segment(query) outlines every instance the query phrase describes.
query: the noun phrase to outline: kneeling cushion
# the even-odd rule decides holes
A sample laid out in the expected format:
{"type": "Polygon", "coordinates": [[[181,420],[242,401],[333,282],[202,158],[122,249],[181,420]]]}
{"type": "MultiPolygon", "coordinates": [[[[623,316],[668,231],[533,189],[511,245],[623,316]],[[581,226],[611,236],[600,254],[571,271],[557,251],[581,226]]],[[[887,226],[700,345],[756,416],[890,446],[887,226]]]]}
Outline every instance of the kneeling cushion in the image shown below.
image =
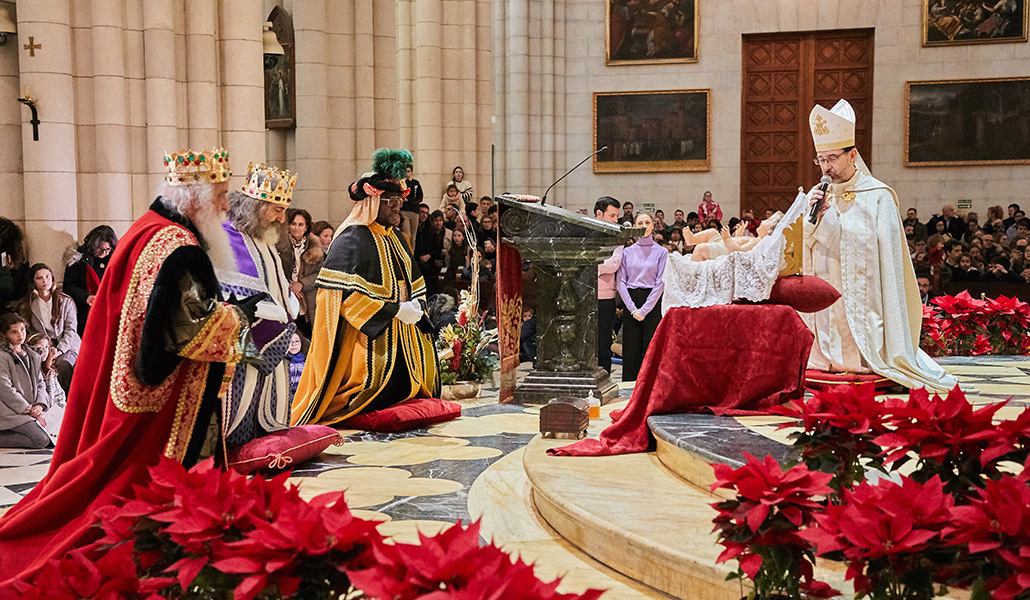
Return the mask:
{"type": "Polygon", "coordinates": [[[359,414],[337,424],[341,427],[388,433],[405,431],[457,418],[461,415],[461,406],[455,403],[433,398],[413,398],[390,407],[364,414],[359,414]]]}
{"type": "Polygon", "coordinates": [[[307,424],[268,434],[228,451],[228,466],[241,473],[266,472],[273,472],[291,468],[319,454],[331,445],[342,445],[343,439],[338,430],[324,425],[307,424]]]}
{"type": "Polygon", "coordinates": [[[861,374],[855,373],[834,373],[812,369],[807,369],[805,375],[805,384],[808,389],[815,390],[827,390],[837,386],[874,384],[877,390],[883,390],[899,385],[891,380],[876,373],[861,374]]]}

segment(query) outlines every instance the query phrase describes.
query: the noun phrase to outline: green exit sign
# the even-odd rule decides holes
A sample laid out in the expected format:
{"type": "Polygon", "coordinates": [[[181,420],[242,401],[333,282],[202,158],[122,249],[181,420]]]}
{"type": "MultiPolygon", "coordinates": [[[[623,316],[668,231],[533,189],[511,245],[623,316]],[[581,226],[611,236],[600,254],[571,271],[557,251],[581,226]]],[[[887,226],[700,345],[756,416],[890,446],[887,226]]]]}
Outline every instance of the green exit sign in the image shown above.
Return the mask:
{"type": "Polygon", "coordinates": [[[957,202],[957,210],[967,210],[972,209],[973,203],[971,199],[958,199],[957,202]]]}

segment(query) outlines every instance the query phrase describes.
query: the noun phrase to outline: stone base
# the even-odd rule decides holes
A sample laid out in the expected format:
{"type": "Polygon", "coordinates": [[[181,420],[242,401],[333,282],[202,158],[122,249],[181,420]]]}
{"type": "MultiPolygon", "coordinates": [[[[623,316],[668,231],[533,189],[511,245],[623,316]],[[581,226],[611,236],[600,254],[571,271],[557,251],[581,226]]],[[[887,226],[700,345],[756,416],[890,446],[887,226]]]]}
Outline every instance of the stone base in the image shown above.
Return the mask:
{"type": "Polygon", "coordinates": [[[572,396],[585,399],[591,390],[595,398],[599,398],[603,406],[619,397],[618,385],[612,381],[608,373],[603,368],[598,368],[594,371],[560,372],[533,369],[515,390],[513,404],[544,404],[559,396],[572,396]]]}

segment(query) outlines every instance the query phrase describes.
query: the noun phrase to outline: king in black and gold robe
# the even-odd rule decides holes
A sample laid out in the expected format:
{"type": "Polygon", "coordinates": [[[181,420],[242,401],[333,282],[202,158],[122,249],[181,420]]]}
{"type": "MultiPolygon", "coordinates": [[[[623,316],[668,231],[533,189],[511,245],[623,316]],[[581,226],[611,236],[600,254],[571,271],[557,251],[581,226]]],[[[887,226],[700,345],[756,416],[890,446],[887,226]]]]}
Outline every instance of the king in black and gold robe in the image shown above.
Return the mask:
{"type": "Polygon", "coordinates": [[[292,407],[291,425],[310,423],[333,424],[360,413],[381,409],[414,397],[435,397],[439,395],[440,381],[432,338],[433,328],[425,314],[417,324],[405,324],[396,318],[400,302],[417,299],[425,308],[425,285],[408,243],[392,229],[373,222],[367,226],[355,224],[345,227],[333,241],[317,281],[316,307],[311,347],[292,407]]]}

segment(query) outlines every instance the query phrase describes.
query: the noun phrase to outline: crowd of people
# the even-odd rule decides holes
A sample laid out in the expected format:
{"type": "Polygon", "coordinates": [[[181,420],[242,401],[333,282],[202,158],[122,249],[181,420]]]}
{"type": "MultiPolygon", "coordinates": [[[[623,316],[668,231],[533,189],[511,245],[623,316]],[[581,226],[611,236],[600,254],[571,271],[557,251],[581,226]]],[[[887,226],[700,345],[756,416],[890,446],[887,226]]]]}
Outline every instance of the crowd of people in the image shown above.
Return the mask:
{"type": "MultiPolygon", "coordinates": [[[[932,281],[932,272],[939,266],[941,283],[963,283],[982,282],[1025,283],[1030,281],[1030,264],[1026,256],[1030,235],[1030,221],[1018,204],[1010,204],[1005,215],[1001,206],[990,206],[983,224],[975,211],[960,217],[953,206],[944,206],[939,214],[935,214],[925,223],[921,222],[916,208],[909,208],[903,222],[911,256],[918,276],[926,280],[924,287],[932,281]]],[[[924,302],[929,298],[928,294],[924,293],[924,302]]]]}

